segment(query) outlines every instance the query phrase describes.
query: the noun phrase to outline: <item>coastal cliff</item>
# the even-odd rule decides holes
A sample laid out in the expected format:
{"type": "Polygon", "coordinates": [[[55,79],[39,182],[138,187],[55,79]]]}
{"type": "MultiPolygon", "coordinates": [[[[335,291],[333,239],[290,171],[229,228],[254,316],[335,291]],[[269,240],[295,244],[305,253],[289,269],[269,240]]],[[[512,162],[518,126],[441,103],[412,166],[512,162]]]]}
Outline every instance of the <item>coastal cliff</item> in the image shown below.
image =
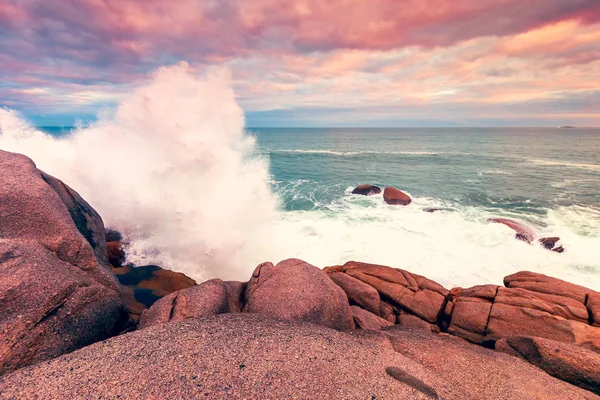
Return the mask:
{"type": "Polygon", "coordinates": [[[402,266],[385,266],[353,261],[321,269],[302,260],[292,259],[258,265],[247,282],[211,280],[197,284],[185,275],[152,266],[128,266],[119,235],[105,229],[101,217],[70,187],[41,171],[25,156],[0,151],[0,398],[220,398],[453,399],[541,399],[545,398],[594,399],[600,394],[600,292],[537,273],[522,271],[505,277],[503,285],[485,284],[468,288],[447,288],[402,266]]]}

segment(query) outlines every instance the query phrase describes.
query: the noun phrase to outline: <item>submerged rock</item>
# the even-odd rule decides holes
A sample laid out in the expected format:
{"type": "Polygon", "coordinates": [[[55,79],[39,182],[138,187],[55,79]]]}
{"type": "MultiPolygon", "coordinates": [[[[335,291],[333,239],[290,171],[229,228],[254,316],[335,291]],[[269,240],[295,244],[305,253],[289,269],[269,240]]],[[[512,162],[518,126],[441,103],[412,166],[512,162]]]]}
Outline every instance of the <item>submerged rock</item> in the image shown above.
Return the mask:
{"type": "Polygon", "coordinates": [[[387,204],[396,205],[406,205],[410,204],[412,200],[408,195],[397,189],[393,187],[386,187],[383,194],[384,200],[387,204]]]}
{"type": "Polygon", "coordinates": [[[327,274],[318,268],[298,259],[287,259],[274,266],[271,262],[260,264],[255,270],[246,288],[243,312],[263,314],[284,319],[310,322],[341,330],[354,329],[354,324],[345,292],[330,279],[327,274]]]}
{"type": "Polygon", "coordinates": [[[509,228],[513,229],[516,233],[515,237],[519,240],[526,241],[524,242],[530,243],[535,239],[535,235],[532,229],[518,222],[509,219],[501,218],[489,218],[487,222],[499,223],[509,227],[509,228]]]}
{"type": "Polygon", "coordinates": [[[368,184],[362,184],[353,189],[352,194],[356,194],[368,196],[381,193],[381,189],[380,187],[368,184]]]}
{"type": "Polygon", "coordinates": [[[30,159],[21,155],[0,151],[0,262],[0,374],[25,366],[50,359],[108,337],[115,333],[126,316],[118,283],[109,268],[104,239],[104,227],[101,218],[77,193],[60,181],[38,170],[30,159]]]}

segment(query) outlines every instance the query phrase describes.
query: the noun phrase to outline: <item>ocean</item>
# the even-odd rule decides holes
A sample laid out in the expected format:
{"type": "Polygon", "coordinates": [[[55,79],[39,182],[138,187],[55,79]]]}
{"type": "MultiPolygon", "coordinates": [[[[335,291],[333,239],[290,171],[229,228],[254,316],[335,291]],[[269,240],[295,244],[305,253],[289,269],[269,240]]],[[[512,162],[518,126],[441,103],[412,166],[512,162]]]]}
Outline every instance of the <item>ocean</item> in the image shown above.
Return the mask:
{"type": "Polygon", "coordinates": [[[432,277],[449,286],[501,282],[503,276],[519,270],[535,270],[600,289],[600,129],[516,128],[387,128],[287,129],[249,129],[257,137],[260,151],[269,157],[273,189],[283,201],[281,224],[291,226],[303,240],[297,244],[297,254],[321,265],[340,263],[349,260],[361,260],[391,265],[432,277]],[[515,233],[505,226],[489,223],[486,219],[498,217],[513,219],[532,227],[539,236],[560,236],[566,252],[559,254],[514,239],[515,233]],[[406,207],[391,206],[384,203],[381,195],[368,197],[351,194],[351,189],[362,183],[396,187],[411,195],[413,203],[406,207]],[[443,208],[448,210],[432,213],[423,212],[428,208],[443,208]]]}
{"type": "Polygon", "coordinates": [[[501,284],[504,276],[523,270],[536,271],[600,290],[600,129],[518,128],[244,128],[244,116],[228,83],[208,78],[171,74],[160,77],[122,102],[113,114],[90,125],[76,128],[34,127],[13,111],[0,109],[0,149],[25,153],[43,170],[60,178],[80,193],[102,216],[106,225],[122,231],[128,243],[128,260],[138,265],[155,264],[185,273],[199,281],[212,278],[247,280],[258,263],[296,257],[322,268],[352,260],[384,264],[424,275],[449,288],[490,283],[501,284]],[[538,237],[559,236],[566,252],[560,254],[515,239],[515,232],[503,225],[488,222],[488,218],[510,218],[532,227],[538,237]],[[353,188],[361,183],[396,187],[413,197],[409,206],[386,205],[381,194],[369,197],[350,194],[353,188]],[[434,214],[423,211],[428,208],[444,208],[434,214]]]}

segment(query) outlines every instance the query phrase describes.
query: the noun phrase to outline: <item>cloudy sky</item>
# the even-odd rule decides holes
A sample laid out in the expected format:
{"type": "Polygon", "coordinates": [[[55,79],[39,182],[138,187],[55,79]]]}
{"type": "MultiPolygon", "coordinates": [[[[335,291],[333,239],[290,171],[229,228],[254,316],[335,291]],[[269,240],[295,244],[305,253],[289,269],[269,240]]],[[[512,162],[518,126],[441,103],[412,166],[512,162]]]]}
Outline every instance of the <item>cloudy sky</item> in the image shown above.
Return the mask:
{"type": "Polygon", "coordinates": [[[549,126],[561,125],[600,126],[600,0],[0,0],[0,106],[16,109],[32,121],[40,125],[71,124],[76,118],[87,120],[115,103],[159,66],[185,61],[201,71],[212,65],[229,66],[238,100],[246,113],[249,126],[549,126]]]}

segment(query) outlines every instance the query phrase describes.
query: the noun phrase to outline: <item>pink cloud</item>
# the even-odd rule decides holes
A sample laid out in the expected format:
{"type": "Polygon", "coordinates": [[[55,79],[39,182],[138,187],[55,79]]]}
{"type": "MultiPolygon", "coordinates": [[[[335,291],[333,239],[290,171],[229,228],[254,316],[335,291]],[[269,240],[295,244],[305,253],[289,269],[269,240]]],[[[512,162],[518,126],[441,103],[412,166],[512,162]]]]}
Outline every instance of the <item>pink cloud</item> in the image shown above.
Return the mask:
{"type": "Polygon", "coordinates": [[[503,103],[564,97],[586,91],[599,90],[600,28],[600,5],[597,0],[372,0],[368,1],[334,0],[190,0],[182,1],[106,0],[3,0],[0,9],[0,104],[38,105],[55,95],[81,92],[86,86],[95,93],[103,90],[117,92],[145,78],[147,73],[158,66],[187,59],[192,65],[227,64],[233,69],[237,92],[244,106],[253,109],[288,107],[374,104],[424,104],[446,102],[474,102],[503,103]],[[44,94],[26,91],[32,88],[50,88],[44,94]]]}

